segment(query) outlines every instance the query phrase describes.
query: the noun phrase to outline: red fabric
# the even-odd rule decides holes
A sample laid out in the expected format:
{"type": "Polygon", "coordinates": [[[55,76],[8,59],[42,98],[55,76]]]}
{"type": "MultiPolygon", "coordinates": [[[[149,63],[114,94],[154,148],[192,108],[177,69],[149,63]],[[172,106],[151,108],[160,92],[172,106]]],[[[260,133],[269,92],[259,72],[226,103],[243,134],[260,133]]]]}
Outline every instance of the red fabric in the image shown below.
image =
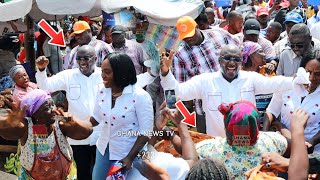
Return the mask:
{"type": "Polygon", "coordinates": [[[25,63],[26,56],[25,53],[25,49],[22,49],[20,52],[19,58],[17,59],[21,62],[19,63],[25,63]]]}
{"type": "MultiPolygon", "coordinates": [[[[42,155],[42,153],[37,153],[37,151],[34,155],[34,164],[32,169],[29,173],[32,177],[34,179],[42,179],[51,180],[66,179],[71,169],[72,161],[71,161],[64,156],[59,147],[56,137],[55,130],[54,132],[56,141],[56,145],[48,155],[42,155]]],[[[36,144],[33,145],[36,146],[36,144]]]]}

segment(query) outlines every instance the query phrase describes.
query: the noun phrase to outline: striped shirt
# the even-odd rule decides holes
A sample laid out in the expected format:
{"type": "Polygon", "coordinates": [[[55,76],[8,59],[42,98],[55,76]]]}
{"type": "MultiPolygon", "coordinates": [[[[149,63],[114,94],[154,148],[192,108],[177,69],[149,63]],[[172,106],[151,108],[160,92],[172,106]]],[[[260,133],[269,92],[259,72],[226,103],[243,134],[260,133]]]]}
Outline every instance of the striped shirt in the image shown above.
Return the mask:
{"type": "Polygon", "coordinates": [[[132,60],[135,67],[136,73],[137,75],[143,73],[144,61],[147,60],[148,57],[142,46],[138,43],[136,41],[130,40],[125,39],[125,44],[123,47],[119,48],[114,48],[111,43],[111,47],[113,50],[114,51],[126,53],[132,60]]]}
{"type": "Polygon", "coordinates": [[[184,82],[190,79],[194,76],[207,72],[215,72],[219,70],[219,64],[218,59],[220,55],[221,50],[224,45],[230,44],[234,44],[239,46],[240,42],[236,37],[225,31],[220,28],[213,28],[213,29],[202,31],[201,32],[204,37],[203,41],[200,45],[196,46],[191,46],[182,41],[178,48],[177,52],[175,53],[172,65],[174,66],[172,71],[174,75],[176,80],[180,82],[184,82]]]}
{"type": "MultiPolygon", "coordinates": [[[[101,67],[102,62],[107,55],[112,52],[113,52],[112,48],[106,43],[100,40],[96,39],[96,37],[93,37],[89,43],[88,45],[90,45],[94,47],[96,54],[97,57],[96,64],[97,67],[101,67]]],[[[68,69],[77,68],[78,68],[78,64],[76,62],[76,56],[78,49],[80,46],[78,45],[72,49],[69,56],[69,60],[68,69]]]]}

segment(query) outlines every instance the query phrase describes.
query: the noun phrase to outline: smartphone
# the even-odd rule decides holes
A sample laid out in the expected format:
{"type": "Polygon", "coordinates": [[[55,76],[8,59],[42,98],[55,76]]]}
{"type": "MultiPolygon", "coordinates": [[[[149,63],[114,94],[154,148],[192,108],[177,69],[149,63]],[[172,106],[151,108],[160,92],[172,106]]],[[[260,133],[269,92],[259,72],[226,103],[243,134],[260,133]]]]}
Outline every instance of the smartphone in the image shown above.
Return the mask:
{"type": "Polygon", "coordinates": [[[175,102],[176,104],[176,99],[175,90],[165,90],[165,96],[166,104],[169,109],[174,111],[176,109],[175,102]]]}

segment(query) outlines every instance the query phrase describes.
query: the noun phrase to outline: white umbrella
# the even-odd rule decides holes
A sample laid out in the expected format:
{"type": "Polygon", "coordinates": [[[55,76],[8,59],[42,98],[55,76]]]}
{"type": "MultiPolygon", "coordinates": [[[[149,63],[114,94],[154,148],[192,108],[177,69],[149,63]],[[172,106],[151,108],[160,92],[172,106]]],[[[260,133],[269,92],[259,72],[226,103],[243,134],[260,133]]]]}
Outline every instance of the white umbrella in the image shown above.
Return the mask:
{"type": "Polygon", "coordinates": [[[101,0],[41,0],[13,0],[5,3],[0,3],[0,21],[4,22],[14,20],[23,17],[29,13],[29,14],[33,19],[38,20],[44,19],[49,20],[55,20],[55,18],[60,19],[67,15],[71,14],[77,16],[83,15],[87,15],[92,17],[102,15],[101,4],[101,0]]]}
{"type": "Polygon", "coordinates": [[[139,12],[147,16],[149,22],[169,26],[175,26],[177,20],[182,16],[190,16],[194,18],[198,16],[204,7],[203,1],[201,0],[142,0],[101,0],[101,9],[105,12],[110,13],[114,13],[119,11],[124,8],[132,6],[139,12]]]}
{"type": "MultiPolygon", "coordinates": [[[[40,10],[48,14],[57,15],[79,14],[85,13],[93,9],[95,5],[97,2],[97,0],[49,0],[36,0],[37,3],[40,10]]],[[[100,10],[100,16],[101,14],[101,8],[100,10]]],[[[98,3],[99,4],[102,2],[98,3]]]]}
{"type": "Polygon", "coordinates": [[[25,15],[29,13],[32,7],[32,0],[15,0],[8,2],[4,3],[0,3],[0,21],[5,22],[3,21],[8,21],[18,19],[25,16],[25,15]]]}
{"type": "Polygon", "coordinates": [[[49,20],[54,20],[58,19],[58,20],[63,18],[66,15],[54,15],[46,13],[40,10],[39,6],[38,5],[35,0],[34,0],[32,4],[32,8],[30,12],[29,13],[30,17],[35,20],[38,21],[42,19],[49,20]]]}

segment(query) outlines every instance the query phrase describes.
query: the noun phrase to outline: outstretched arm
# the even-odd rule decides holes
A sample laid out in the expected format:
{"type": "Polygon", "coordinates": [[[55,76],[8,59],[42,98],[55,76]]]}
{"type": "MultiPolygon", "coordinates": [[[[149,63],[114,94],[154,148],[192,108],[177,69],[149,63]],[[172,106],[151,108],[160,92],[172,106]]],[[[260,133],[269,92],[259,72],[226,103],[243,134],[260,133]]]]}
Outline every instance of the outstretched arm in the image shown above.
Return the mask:
{"type": "Polygon", "coordinates": [[[13,107],[13,110],[8,110],[8,115],[5,117],[0,117],[0,136],[4,138],[4,139],[13,140],[17,140],[22,138],[27,135],[27,124],[24,120],[26,107],[25,105],[22,109],[17,108],[19,105],[13,107]]]}
{"type": "Polygon", "coordinates": [[[91,123],[87,121],[83,121],[79,120],[73,116],[68,113],[63,112],[60,108],[57,112],[61,117],[59,124],[61,130],[64,135],[71,138],[76,140],[80,140],[88,138],[91,134],[93,132],[92,125],[91,123]]]}
{"type": "Polygon", "coordinates": [[[304,130],[305,127],[308,119],[309,119],[309,115],[304,110],[300,109],[294,111],[291,117],[291,127],[292,133],[291,151],[290,162],[288,172],[288,176],[290,180],[298,180],[307,179],[309,166],[307,149],[305,145],[304,130]]]}

